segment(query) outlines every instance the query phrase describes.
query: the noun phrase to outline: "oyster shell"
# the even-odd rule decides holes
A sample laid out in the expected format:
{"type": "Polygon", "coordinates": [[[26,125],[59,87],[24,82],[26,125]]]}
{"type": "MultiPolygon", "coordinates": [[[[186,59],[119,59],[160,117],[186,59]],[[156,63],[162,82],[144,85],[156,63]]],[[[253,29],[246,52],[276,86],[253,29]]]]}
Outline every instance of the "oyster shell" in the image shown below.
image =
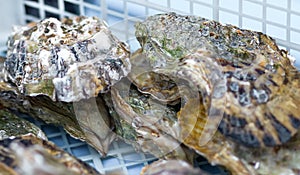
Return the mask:
{"type": "Polygon", "coordinates": [[[30,26],[22,27],[15,31],[10,37],[8,41],[7,58],[4,65],[11,79],[18,87],[21,93],[30,96],[44,95],[49,97],[54,101],[72,102],[95,97],[100,93],[106,92],[109,88],[123,77],[127,75],[130,70],[129,55],[129,50],[127,46],[112,35],[103,21],[95,17],[79,17],[66,18],[60,21],[54,18],[48,18],[30,26]]]}
{"type": "Polygon", "coordinates": [[[193,168],[192,166],[185,162],[181,160],[160,160],[158,161],[157,161],[148,165],[142,169],[142,171],[140,175],[181,175],[203,175],[206,174],[199,169],[193,168]]]}
{"type": "Polygon", "coordinates": [[[194,16],[184,16],[173,13],[166,13],[152,16],[136,25],[136,36],[139,41],[148,62],[154,72],[166,74],[176,79],[185,79],[191,87],[196,87],[201,93],[204,106],[207,112],[213,111],[212,119],[217,123],[219,131],[228,138],[250,147],[259,147],[280,145],[288,141],[298,130],[300,126],[299,106],[300,86],[300,73],[291,63],[286,51],[279,49],[273,39],[263,33],[238,28],[231,25],[223,25],[217,22],[194,16]]]}
{"type": "Polygon", "coordinates": [[[55,146],[53,143],[38,138],[31,134],[17,137],[0,140],[0,174],[9,174],[16,175],[20,174],[25,175],[41,174],[54,175],[67,175],[71,174],[92,175],[101,175],[97,171],[85,163],[75,158],[69,154],[55,146]]]}
{"type": "Polygon", "coordinates": [[[106,95],[105,99],[108,107],[110,108],[110,113],[114,119],[116,127],[116,133],[127,142],[133,145],[138,149],[140,149],[145,152],[148,152],[159,158],[184,160],[193,163],[194,152],[188,149],[176,139],[179,135],[179,129],[176,114],[176,110],[174,107],[165,105],[149,97],[149,95],[139,92],[133,84],[129,80],[124,79],[111,88],[111,96],[106,95]]]}
{"type": "MultiPolygon", "coordinates": [[[[177,116],[180,127],[180,135],[179,140],[205,157],[213,164],[219,164],[225,166],[234,174],[267,174],[276,169],[276,173],[284,172],[289,173],[298,171],[292,163],[297,159],[293,155],[293,147],[285,148],[291,143],[290,138],[297,133],[300,125],[299,106],[300,85],[299,72],[292,64],[286,51],[279,49],[273,39],[261,33],[242,29],[229,25],[223,25],[217,22],[194,16],[184,16],[173,13],[166,13],[152,16],[136,25],[136,36],[142,46],[142,50],[137,51],[134,58],[150,67],[146,70],[171,77],[177,85],[182,86],[181,79],[186,80],[185,84],[199,98],[183,95],[184,102],[180,111],[177,116]],[[275,153],[277,149],[281,150],[280,156],[275,153]]],[[[133,81],[141,89],[144,85],[139,81],[133,81]]],[[[153,88],[152,91],[160,91],[153,88]]]]}
{"type": "Polygon", "coordinates": [[[240,160],[247,163],[247,166],[252,168],[256,172],[252,174],[255,174],[261,175],[266,174],[272,174],[276,175],[285,174],[295,175],[299,174],[300,168],[299,164],[300,152],[299,148],[300,136],[299,131],[293,138],[286,143],[280,146],[272,148],[249,149],[236,144],[233,144],[235,154],[239,157],[240,160]]]}
{"type": "MultiPolygon", "coordinates": [[[[53,102],[53,100],[47,96],[42,95],[31,97],[33,96],[26,96],[20,93],[19,89],[11,82],[7,80],[7,74],[4,68],[0,73],[0,104],[1,108],[7,108],[16,111],[29,114],[31,116],[49,123],[63,126],[66,131],[75,138],[80,139],[87,142],[104,155],[107,153],[110,143],[114,140],[115,136],[114,132],[112,132],[113,124],[111,123],[109,114],[101,97],[92,98],[72,103],[63,102],[59,101],[53,102]],[[85,114],[88,110],[89,115],[85,114]]],[[[3,64],[4,58],[0,64],[0,68],[3,68],[3,64]]]]}
{"type": "Polygon", "coordinates": [[[29,133],[34,135],[42,139],[47,140],[47,138],[40,128],[39,128],[33,124],[19,117],[18,117],[9,111],[4,109],[1,109],[0,112],[0,140],[2,140],[11,137],[15,137],[24,135],[29,133]]]}

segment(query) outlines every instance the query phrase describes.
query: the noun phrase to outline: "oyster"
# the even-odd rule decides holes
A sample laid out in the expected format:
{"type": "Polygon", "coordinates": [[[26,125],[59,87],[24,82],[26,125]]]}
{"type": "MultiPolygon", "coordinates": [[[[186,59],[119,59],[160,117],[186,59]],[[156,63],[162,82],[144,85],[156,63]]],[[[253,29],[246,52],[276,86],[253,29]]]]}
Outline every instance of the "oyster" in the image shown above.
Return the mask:
{"type": "Polygon", "coordinates": [[[5,59],[1,59],[0,66],[1,69],[0,74],[0,104],[1,108],[6,108],[23,113],[26,113],[33,117],[44,121],[47,123],[63,126],[66,131],[75,138],[85,141],[101,152],[102,155],[106,155],[110,144],[114,139],[116,135],[112,131],[113,125],[110,120],[109,115],[101,96],[89,99],[83,99],[80,101],[74,103],[57,101],[55,102],[49,97],[44,95],[32,96],[26,96],[22,94],[14,83],[8,80],[7,75],[8,77],[7,71],[2,67],[5,59]],[[89,115],[86,114],[88,110],[89,115]]]}
{"type": "Polygon", "coordinates": [[[54,18],[49,18],[27,26],[18,28],[10,37],[8,41],[7,59],[5,60],[3,72],[3,89],[1,93],[3,94],[2,103],[5,107],[14,108],[22,112],[28,113],[34,117],[41,119],[48,123],[58,124],[63,125],[67,132],[77,138],[85,140],[105,155],[108,149],[109,143],[115,138],[114,134],[111,130],[112,125],[102,99],[98,94],[107,92],[111,86],[127,75],[131,68],[129,60],[129,48],[110,33],[105,22],[95,17],[79,17],[65,18],[60,21],[54,18]]]}
{"type": "Polygon", "coordinates": [[[7,174],[16,175],[20,174],[25,175],[41,174],[54,175],[67,175],[71,174],[92,175],[100,175],[97,171],[85,163],[75,158],[57,147],[52,143],[38,138],[31,134],[0,140],[0,174],[7,174]]]}
{"type": "Polygon", "coordinates": [[[149,97],[149,95],[139,92],[131,82],[126,79],[124,79],[111,88],[111,95],[105,93],[105,100],[110,110],[110,114],[114,119],[117,135],[138,149],[152,154],[159,158],[184,160],[193,163],[194,152],[188,149],[176,139],[179,135],[179,129],[177,120],[175,107],[165,105],[149,97]]]}
{"type": "MultiPolygon", "coordinates": [[[[291,143],[290,139],[297,133],[300,125],[299,118],[300,74],[291,62],[286,51],[279,49],[273,39],[261,33],[242,29],[229,25],[223,25],[217,22],[194,16],[184,16],[173,13],[166,13],[152,16],[136,25],[136,36],[143,48],[136,52],[133,59],[143,59],[138,61],[149,66],[146,73],[146,81],[163,82],[163,79],[152,78],[150,72],[166,76],[173,80],[178,88],[183,84],[194,93],[195,97],[180,94],[182,103],[182,107],[177,116],[180,127],[180,135],[177,139],[207,158],[213,164],[219,164],[225,166],[234,174],[262,174],[271,172],[277,166],[278,172],[294,172],[293,160],[297,160],[293,156],[293,148],[284,146],[291,143]],[[276,155],[276,149],[282,150],[282,154],[276,155]],[[276,163],[271,162],[274,158],[276,163]],[[252,162],[259,162],[257,165],[252,162]],[[258,165],[262,165],[260,169],[258,165]]],[[[164,97],[177,96],[173,94],[164,96],[161,100],[155,91],[161,91],[155,86],[154,88],[138,80],[132,80],[142,92],[144,88],[159,100],[165,101],[164,97]]],[[[132,72],[131,77],[138,77],[139,73],[132,72]]],[[[182,89],[178,91],[167,91],[174,93],[181,93],[182,89]]]]}
{"type": "Polygon", "coordinates": [[[250,147],[259,147],[280,145],[288,141],[298,130],[300,126],[299,106],[300,86],[300,73],[292,64],[286,51],[279,49],[273,39],[263,33],[238,28],[231,25],[223,25],[217,22],[194,16],[183,16],[171,13],[152,16],[136,25],[136,36],[142,46],[145,57],[154,72],[166,74],[175,79],[185,79],[191,87],[197,88],[201,93],[206,112],[211,114],[212,123],[217,122],[219,132],[235,141],[250,147]]]}
{"type": "Polygon", "coordinates": [[[31,26],[22,27],[15,31],[10,37],[8,41],[7,58],[4,65],[11,79],[18,87],[21,93],[30,96],[44,95],[49,97],[54,101],[72,102],[95,97],[100,93],[106,92],[109,88],[112,85],[128,74],[130,70],[129,55],[129,50],[127,46],[112,35],[103,21],[95,17],[85,17],[81,16],[79,17],[67,18],[60,21],[54,18],[47,18],[31,26]]]}
{"type": "Polygon", "coordinates": [[[24,135],[29,133],[34,135],[42,139],[47,140],[47,138],[40,128],[39,128],[33,124],[19,117],[18,117],[8,110],[2,109],[0,111],[0,140],[2,140],[11,137],[15,137],[24,135]]]}
{"type": "Polygon", "coordinates": [[[201,175],[199,174],[203,175],[206,174],[199,169],[193,168],[192,166],[185,162],[180,160],[160,160],[148,165],[142,169],[141,175],[160,175],[158,174],[165,175],[201,175]]]}

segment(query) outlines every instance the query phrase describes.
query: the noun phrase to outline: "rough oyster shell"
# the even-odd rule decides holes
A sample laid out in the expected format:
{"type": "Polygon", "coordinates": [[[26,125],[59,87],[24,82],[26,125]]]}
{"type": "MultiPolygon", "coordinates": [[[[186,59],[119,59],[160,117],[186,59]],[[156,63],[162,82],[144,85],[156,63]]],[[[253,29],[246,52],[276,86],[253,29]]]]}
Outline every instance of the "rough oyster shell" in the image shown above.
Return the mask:
{"type": "Polygon", "coordinates": [[[148,165],[142,169],[142,171],[140,175],[160,175],[158,174],[165,175],[202,175],[206,174],[199,169],[193,168],[192,166],[185,162],[181,160],[160,160],[158,161],[157,161],[148,165]]]}
{"type": "Polygon", "coordinates": [[[54,175],[68,175],[73,174],[80,175],[101,175],[97,171],[85,163],[75,158],[69,154],[55,146],[53,143],[40,139],[36,137],[31,134],[13,138],[7,138],[3,140],[0,140],[0,174],[9,174],[16,175],[20,174],[25,175],[41,174],[54,175]]]}
{"type": "MultiPolygon", "coordinates": [[[[110,120],[109,114],[101,97],[83,100],[71,103],[63,102],[53,102],[53,100],[46,96],[39,95],[34,97],[22,95],[14,84],[8,81],[6,77],[7,75],[5,70],[2,70],[0,74],[0,104],[1,108],[6,108],[20,112],[29,114],[31,116],[37,119],[41,119],[47,123],[63,126],[66,131],[74,137],[85,141],[90,144],[104,155],[107,153],[110,143],[114,140],[115,136],[114,132],[112,132],[113,125],[110,120]]],[[[0,62],[0,68],[3,68],[3,62],[0,62]]]]}
{"type": "Polygon", "coordinates": [[[191,87],[196,87],[201,93],[205,107],[208,113],[208,107],[214,111],[218,118],[217,122],[221,122],[218,128],[221,133],[235,141],[251,147],[274,146],[287,142],[298,130],[300,126],[299,106],[300,84],[300,73],[291,63],[286,51],[279,49],[273,39],[261,33],[242,29],[229,25],[223,25],[217,22],[194,16],[184,16],[173,13],[153,15],[136,26],[136,36],[140,43],[151,67],[152,71],[187,80],[191,87]]]}
{"type": "Polygon", "coordinates": [[[129,50],[127,46],[112,35],[103,21],[95,17],[80,17],[67,18],[60,21],[54,18],[47,18],[31,26],[22,27],[15,31],[10,37],[8,41],[7,59],[5,62],[5,68],[9,74],[11,79],[18,87],[21,93],[30,96],[44,95],[49,97],[55,101],[71,102],[92,97],[96,97],[99,93],[106,92],[109,88],[112,85],[128,74],[131,66],[129,62],[129,50]]]}
{"type": "Polygon", "coordinates": [[[33,124],[19,117],[18,117],[9,111],[4,109],[1,109],[0,112],[0,140],[6,139],[7,138],[21,136],[29,133],[34,135],[42,139],[47,140],[47,138],[41,129],[36,126],[33,124]]]}
{"type": "Polygon", "coordinates": [[[144,59],[151,68],[147,70],[170,76],[174,79],[185,79],[192,90],[200,91],[201,104],[198,99],[188,96],[185,104],[178,115],[181,132],[180,140],[189,147],[197,150],[199,154],[204,155],[211,163],[224,165],[234,174],[258,174],[283,172],[289,173],[298,171],[292,163],[298,156],[293,154],[293,150],[297,149],[295,145],[287,148],[285,145],[291,144],[290,138],[298,132],[299,124],[299,104],[300,86],[299,73],[291,63],[286,51],[279,50],[274,40],[262,33],[245,30],[229,25],[223,25],[217,22],[193,16],[183,16],[172,13],[155,15],[136,25],[136,35],[142,47],[139,58],[144,59]],[[208,123],[211,107],[218,117],[222,116],[220,125],[208,123]],[[205,127],[211,128],[218,126],[218,133],[205,133],[205,127]],[[210,140],[204,145],[201,140],[201,135],[209,135],[210,140]],[[214,94],[220,99],[213,102],[214,94]],[[283,145],[272,148],[265,148],[276,145],[283,145]],[[279,149],[281,153],[277,155],[275,151],[279,149]],[[261,148],[249,148],[244,146],[255,147],[261,148]],[[222,77],[218,71],[223,72],[222,77]],[[215,85],[212,80],[217,80],[215,85]]]}
{"type": "Polygon", "coordinates": [[[137,148],[145,152],[148,152],[159,158],[184,160],[193,163],[194,152],[188,149],[177,140],[179,130],[176,115],[176,111],[173,107],[165,105],[149,97],[149,95],[140,93],[130,81],[124,79],[111,88],[111,96],[106,95],[105,101],[110,109],[110,113],[114,119],[117,134],[123,139],[137,148]]]}

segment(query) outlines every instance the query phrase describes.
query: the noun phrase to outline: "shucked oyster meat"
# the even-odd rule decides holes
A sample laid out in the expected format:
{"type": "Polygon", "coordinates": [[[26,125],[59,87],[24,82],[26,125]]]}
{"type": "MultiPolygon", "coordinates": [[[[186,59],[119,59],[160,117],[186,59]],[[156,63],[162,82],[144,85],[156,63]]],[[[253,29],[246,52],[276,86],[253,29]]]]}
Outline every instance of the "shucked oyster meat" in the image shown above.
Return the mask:
{"type": "Polygon", "coordinates": [[[54,18],[47,18],[42,21],[32,25],[19,28],[11,35],[8,41],[7,59],[5,62],[5,68],[8,72],[12,81],[17,85],[21,93],[32,96],[43,95],[49,96],[52,100],[57,101],[71,102],[92,97],[96,97],[100,93],[106,92],[109,88],[112,85],[128,74],[130,70],[129,55],[129,50],[127,46],[112,35],[103,21],[95,17],[79,17],[66,18],[60,21],[54,18]]]}
{"type": "Polygon", "coordinates": [[[200,91],[204,99],[203,103],[221,117],[218,129],[222,134],[238,142],[251,147],[272,146],[279,145],[286,142],[296,133],[300,126],[300,113],[299,109],[300,99],[300,74],[292,64],[286,51],[279,49],[273,39],[266,35],[261,33],[242,29],[229,25],[223,25],[217,22],[194,16],[183,16],[172,13],[155,15],[136,25],[136,36],[139,41],[148,62],[154,72],[166,74],[174,78],[186,80],[200,91]],[[204,100],[208,97],[209,100],[204,100]],[[216,103],[213,103],[214,98],[216,103]]]}

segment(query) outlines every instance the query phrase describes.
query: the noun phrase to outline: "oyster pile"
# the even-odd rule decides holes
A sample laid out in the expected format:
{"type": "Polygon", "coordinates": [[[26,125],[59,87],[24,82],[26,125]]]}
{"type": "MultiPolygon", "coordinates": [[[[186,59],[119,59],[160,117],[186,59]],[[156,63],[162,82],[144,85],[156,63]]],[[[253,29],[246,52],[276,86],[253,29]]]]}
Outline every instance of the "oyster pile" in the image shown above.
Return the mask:
{"type": "MultiPolygon", "coordinates": [[[[298,144],[300,123],[300,73],[293,65],[292,59],[285,50],[280,50],[272,38],[262,33],[243,29],[230,25],[226,25],[200,17],[179,15],[174,13],[153,15],[141,22],[136,23],[136,37],[142,47],[131,55],[127,46],[112,35],[103,21],[97,18],[79,17],[67,18],[60,21],[50,18],[15,31],[9,39],[8,46],[7,59],[1,59],[0,94],[0,107],[25,113],[47,122],[63,126],[72,136],[84,140],[105,155],[111,142],[117,137],[124,140],[140,150],[151,153],[157,157],[163,159],[143,169],[142,174],[203,174],[200,170],[189,166],[199,154],[205,157],[213,165],[222,165],[233,174],[299,174],[300,153],[298,144]]],[[[20,150],[26,149],[21,145],[20,150]]]]}
{"type": "Polygon", "coordinates": [[[32,175],[36,174],[59,175],[77,174],[80,175],[100,175],[97,171],[82,161],[77,159],[56,146],[51,142],[47,141],[47,138],[40,128],[29,122],[15,115],[8,110],[0,109],[0,174],[15,175],[32,175]]]}

